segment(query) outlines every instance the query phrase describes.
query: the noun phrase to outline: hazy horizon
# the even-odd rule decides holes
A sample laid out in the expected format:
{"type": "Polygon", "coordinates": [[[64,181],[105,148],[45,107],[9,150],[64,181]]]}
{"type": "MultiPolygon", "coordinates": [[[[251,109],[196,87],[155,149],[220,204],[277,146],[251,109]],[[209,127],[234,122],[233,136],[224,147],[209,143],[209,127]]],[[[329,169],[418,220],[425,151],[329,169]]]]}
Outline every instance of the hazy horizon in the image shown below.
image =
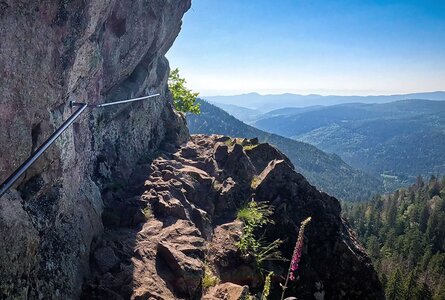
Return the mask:
{"type": "Polygon", "coordinates": [[[263,92],[265,93],[254,91],[229,94],[204,94],[200,93],[198,98],[211,97],[227,97],[247,95],[252,94],[256,94],[262,96],[278,96],[288,94],[302,96],[309,96],[314,95],[326,97],[332,96],[339,97],[374,97],[397,96],[401,96],[413,94],[441,93],[445,93],[445,90],[434,90],[432,91],[421,91],[405,93],[401,92],[392,93],[370,94],[343,94],[315,93],[307,92],[309,93],[291,92],[283,92],[271,93],[263,92]]]}
{"type": "Polygon", "coordinates": [[[435,91],[433,92],[414,93],[404,94],[374,95],[368,95],[364,96],[358,95],[327,95],[311,94],[305,95],[289,93],[277,94],[266,94],[262,95],[254,92],[236,95],[224,96],[199,96],[203,99],[220,106],[224,109],[227,108],[220,105],[233,105],[242,108],[248,108],[265,112],[288,107],[295,107],[326,106],[351,103],[378,104],[387,103],[404,100],[418,100],[445,101],[445,91],[435,91]]]}

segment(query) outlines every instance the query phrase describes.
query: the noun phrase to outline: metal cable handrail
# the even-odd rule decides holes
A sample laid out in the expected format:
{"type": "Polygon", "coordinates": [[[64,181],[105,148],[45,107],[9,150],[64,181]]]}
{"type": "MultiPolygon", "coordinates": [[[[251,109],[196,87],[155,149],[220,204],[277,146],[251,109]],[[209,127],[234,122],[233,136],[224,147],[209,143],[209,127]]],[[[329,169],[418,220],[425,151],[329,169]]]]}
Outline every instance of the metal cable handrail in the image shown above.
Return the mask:
{"type": "Polygon", "coordinates": [[[79,108],[45,141],[31,156],[4,181],[0,187],[0,197],[2,197],[21,176],[47,149],[79,116],[84,112],[87,107],[93,108],[101,108],[113,105],[120,104],[149,99],[161,95],[158,93],[142,97],[134,98],[118,101],[101,104],[97,105],[93,104],[80,103],[72,101],[70,103],[71,107],[79,106],[79,108]]]}

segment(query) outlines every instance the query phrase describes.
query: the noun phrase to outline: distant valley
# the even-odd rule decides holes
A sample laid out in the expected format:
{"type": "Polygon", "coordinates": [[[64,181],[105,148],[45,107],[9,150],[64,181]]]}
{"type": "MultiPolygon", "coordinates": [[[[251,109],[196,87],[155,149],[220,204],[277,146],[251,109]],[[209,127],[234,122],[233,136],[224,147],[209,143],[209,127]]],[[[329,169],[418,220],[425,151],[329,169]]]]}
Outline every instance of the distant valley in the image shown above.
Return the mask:
{"type": "MultiPolygon", "coordinates": [[[[419,100],[401,100],[382,104],[350,103],[327,106],[319,105],[304,107],[284,107],[266,112],[262,112],[256,109],[240,108],[233,105],[221,104],[222,108],[249,124],[259,129],[311,144],[326,152],[338,154],[345,162],[356,168],[374,175],[383,179],[385,183],[385,189],[389,191],[412,183],[418,175],[427,176],[445,174],[445,157],[442,152],[445,147],[445,101],[419,100]]],[[[429,96],[438,100],[442,95],[445,100],[445,93],[441,92],[422,94],[412,94],[416,96],[429,96]]],[[[394,96],[385,96],[389,99],[394,96]]]]}
{"type": "Polygon", "coordinates": [[[396,177],[401,184],[412,183],[417,175],[445,174],[445,157],[442,152],[445,147],[445,102],[441,101],[413,100],[406,100],[382,104],[345,104],[319,108],[308,111],[283,112],[283,114],[264,118],[254,122],[254,126],[264,130],[309,143],[316,146],[325,151],[337,154],[348,163],[357,168],[388,179],[396,177]]]}

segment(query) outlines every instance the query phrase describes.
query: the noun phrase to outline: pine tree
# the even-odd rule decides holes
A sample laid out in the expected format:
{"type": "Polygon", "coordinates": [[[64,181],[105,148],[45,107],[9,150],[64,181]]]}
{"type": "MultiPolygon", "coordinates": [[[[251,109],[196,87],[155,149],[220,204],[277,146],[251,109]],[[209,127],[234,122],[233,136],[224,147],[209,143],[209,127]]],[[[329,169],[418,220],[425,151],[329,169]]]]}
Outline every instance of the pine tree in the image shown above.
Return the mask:
{"type": "Polygon", "coordinates": [[[419,218],[419,228],[424,234],[426,232],[429,216],[429,212],[428,207],[427,205],[423,205],[419,218]]]}
{"type": "Polygon", "coordinates": [[[419,189],[420,188],[424,186],[424,184],[422,176],[419,175],[416,180],[416,185],[419,189]]]}
{"type": "Polygon", "coordinates": [[[398,300],[402,299],[402,294],[401,275],[399,269],[398,269],[394,272],[393,272],[388,281],[385,293],[386,294],[387,300],[398,300]]]}
{"type": "Polygon", "coordinates": [[[409,274],[404,283],[402,295],[402,299],[408,300],[412,299],[412,295],[414,294],[417,289],[415,272],[413,269],[409,274]]]}
{"type": "Polygon", "coordinates": [[[440,287],[439,288],[435,295],[434,294],[433,300],[445,300],[445,284],[440,287]]]}
{"type": "Polygon", "coordinates": [[[427,284],[426,283],[422,283],[416,290],[414,294],[414,298],[413,296],[412,299],[419,300],[432,300],[432,294],[427,284]]]}
{"type": "Polygon", "coordinates": [[[397,217],[397,211],[396,200],[390,200],[389,208],[388,211],[387,216],[387,220],[388,226],[393,227],[396,225],[397,217]]]}
{"type": "Polygon", "coordinates": [[[385,273],[384,272],[381,276],[381,279],[380,280],[382,284],[383,289],[386,290],[387,285],[388,283],[388,279],[385,273]]]}

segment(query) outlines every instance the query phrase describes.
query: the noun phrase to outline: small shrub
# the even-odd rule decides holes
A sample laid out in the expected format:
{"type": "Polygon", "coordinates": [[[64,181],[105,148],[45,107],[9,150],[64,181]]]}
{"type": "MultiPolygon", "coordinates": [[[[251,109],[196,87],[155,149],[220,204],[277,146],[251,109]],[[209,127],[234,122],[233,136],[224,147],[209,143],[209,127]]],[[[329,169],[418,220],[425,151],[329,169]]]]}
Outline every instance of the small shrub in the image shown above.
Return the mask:
{"type": "Polygon", "coordinates": [[[203,278],[202,281],[202,285],[203,289],[207,289],[214,286],[219,283],[219,278],[213,274],[212,270],[208,267],[210,266],[205,265],[203,278]]]}
{"type": "Polygon", "coordinates": [[[269,223],[274,223],[269,217],[273,214],[273,210],[272,206],[264,202],[260,202],[250,201],[247,205],[240,209],[237,214],[237,218],[244,222],[252,227],[259,227],[269,223]]]}
{"type": "Polygon", "coordinates": [[[168,81],[168,85],[173,97],[173,103],[176,110],[185,113],[189,112],[195,114],[200,114],[200,104],[196,102],[199,93],[193,93],[191,90],[186,88],[185,83],[186,85],[186,79],[179,77],[179,69],[177,68],[170,72],[168,81]]]}
{"type": "Polygon", "coordinates": [[[105,118],[105,117],[103,113],[98,113],[96,116],[96,126],[97,128],[101,128],[103,124],[104,126],[105,124],[104,122],[105,118]]]}
{"type": "Polygon", "coordinates": [[[150,207],[146,206],[148,207],[146,207],[142,209],[142,214],[143,212],[146,221],[150,219],[151,218],[153,214],[152,213],[152,209],[151,211],[150,207]]]}

